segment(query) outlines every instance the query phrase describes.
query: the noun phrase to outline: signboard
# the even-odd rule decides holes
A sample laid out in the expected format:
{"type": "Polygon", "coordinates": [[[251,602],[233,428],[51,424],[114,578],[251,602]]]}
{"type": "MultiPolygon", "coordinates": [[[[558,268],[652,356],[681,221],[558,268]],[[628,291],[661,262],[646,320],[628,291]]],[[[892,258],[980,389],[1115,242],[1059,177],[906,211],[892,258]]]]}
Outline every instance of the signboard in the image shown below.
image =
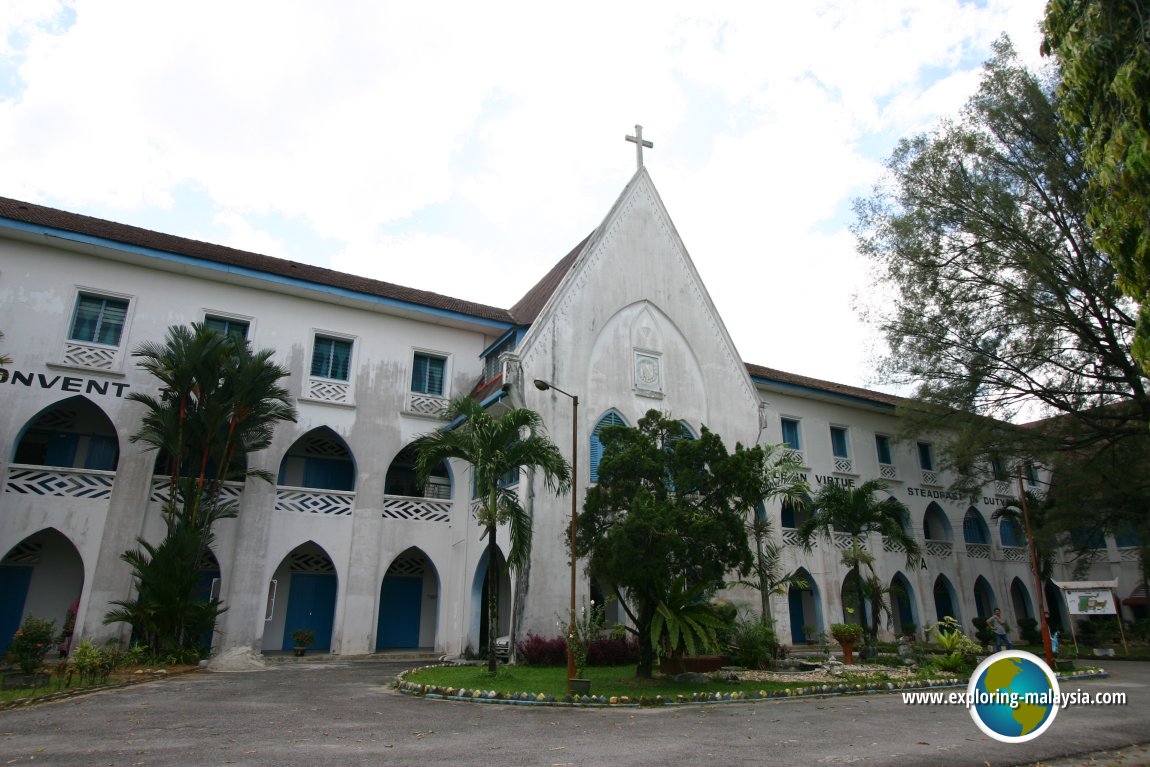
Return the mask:
{"type": "Polygon", "coordinates": [[[1108,589],[1065,589],[1064,593],[1069,613],[1073,615],[1100,615],[1117,613],[1112,591],[1108,589]]]}

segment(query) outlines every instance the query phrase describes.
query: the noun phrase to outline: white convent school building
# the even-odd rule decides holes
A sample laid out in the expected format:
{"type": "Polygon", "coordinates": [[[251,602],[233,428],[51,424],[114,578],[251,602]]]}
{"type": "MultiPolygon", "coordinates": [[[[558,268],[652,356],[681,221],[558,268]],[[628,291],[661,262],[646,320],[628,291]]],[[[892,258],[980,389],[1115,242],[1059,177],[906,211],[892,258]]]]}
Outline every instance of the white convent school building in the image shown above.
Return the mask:
{"type": "MultiPolygon", "coordinates": [[[[228,605],[211,640],[216,651],[244,648],[268,653],[291,647],[290,630],[312,628],[318,649],[346,655],[414,647],[452,656],[478,649],[485,630],[486,547],[475,519],[468,466],[445,464],[426,488],[415,486],[410,443],[441,424],[436,415],[449,398],[472,393],[494,408],[505,402],[538,410],[564,453],[572,426],[569,399],[530,385],[538,377],[580,396],[578,499],[595,479],[596,429],[607,423],[634,424],[651,407],[669,414],[697,433],[704,423],[729,443],[784,442],[801,454],[811,484],[882,479],[912,511],[910,525],[925,554],[919,566],[907,568],[904,554],[869,540],[881,578],[900,587],[893,624],[922,626],[954,614],[969,632],[972,619],[1001,606],[1009,621],[1037,613],[1022,531],[990,516],[1017,489],[1008,482],[992,483],[977,497],[954,495],[934,462],[939,441],[898,442],[897,397],[774,370],[741,360],[646,170],[640,167],[604,220],[512,308],[499,308],[0,198],[0,351],[14,359],[0,374],[0,640],[4,645],[27,614],[63,621],[78,598],[77,637],[128,639],[125,624],[102,625],[111,601],[131,598],[132,578],[120,555],[140,537],[160,539],[163,480],[155,474],[156,455],[131,442],[144,408],[126,398],[129,392],[156,393],[157,382],[136,367],[130,352],[144,342],[162,342],[169,325],[203,321],[274,350],[300,414],[298,422],[278,425],[272,447],[249,457],[249,467],[270,471],[276,484],[253,479],[229,488],[241,513],[219,525],[215,548],[201,564],[203,584],[228,605]]],[[[569,602],[564,530],[569,523],[570,499],[554,496],[524,473],[518,484],[536,529],[528,586],[502,573],[500,633],[555,635],[556,617],[569,602]]],[[[794,514],[776,507],[768,511],[786,549],[786,567],[805,572],[810,586],[773,599],[782,641],[802,642],[805,626],[821,631],[843,619],[841,541],[821,542],[809,553],[796,545],[794,514]]],[[[1090,577],[1119,579],[1124,598],[1138,582],[1137,549],[1108,538],[1096,554],[1090,577]]],[[[607,589],[580,569],[580,597],[607,589]]],[[[751,607],[759,602],[752,591],[725,594],[751,607]]]]}

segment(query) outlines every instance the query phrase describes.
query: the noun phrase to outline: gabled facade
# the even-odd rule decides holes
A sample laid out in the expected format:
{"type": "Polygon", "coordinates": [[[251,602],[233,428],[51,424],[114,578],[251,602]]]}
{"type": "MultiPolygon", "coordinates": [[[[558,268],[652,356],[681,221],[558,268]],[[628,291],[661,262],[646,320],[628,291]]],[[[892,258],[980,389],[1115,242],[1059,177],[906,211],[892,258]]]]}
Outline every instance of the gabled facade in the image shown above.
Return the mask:
{"type": "MultiPolygon", "coordinates": [[[[131,597],[131,575],[119,556],[140,537],[160,537],[162,484],[155,475],[155,456],[129,441],[143,412],[126,394],[155,391],[156,383],[134,366],[130,351],[146,341],[160,342],[169,326],[201,320],[274,351],[299,410],[299,422],[279,425],[273,446],[250,457],[250,466],[271,472],[276,484],[252,480],[228,489],[241,506],[238,519],[221,522],[215,548],[200,566],[204,593],[218,593],[228,606],[211,640],[215,650],[281,651],[294,628],[313,628],[319,649],[345,655],[414,647],[452,656],[478,649],[485,629],[486,549],[474,520],[470,476],[464,464],[443,465],[425,488],[415,485],[410,442],[442,424],[435,415],[450,397],[471,393],[496,408],[501,400],[538,410],[565,455],[573,429],[570,399],[531,385],[536,378],[579,396],[577,499],[595,479],[598,428],[607,423],[634,424],[651,407],[669,414],[697,433],[705,425],[730,443],[784,442],[801,454],[811,485],[885,479],[912,511],[908,524],[925,554],[909,567],[902,553],[868,541],[882,578],[899,589],[893,629],[953,614],[964,624],[1000,605],[1009,618],[1035,614],[1035,598],[1020,531],[994,523],[990,515],[1016,488],[995,482],[976,498],[955,496],[931,458],[945,436],[909,444],[896,442],[898,398],[747,364],[740,357],[646,171],[640,167],[602,223],[511,309],[501,309],[10,200],[0,200],[0,349],[15,360],[0,376],[0,639],[30,614],[62,622],[78,599],[78,636],[127,639],[124,626],[101,624],[111,601],[131,597]]],[[[536,525],[529,577],[500,577],[500,633],[552,635],[569,598],[565,541],[571,498],[552,496],[528,474],[517,483],[536,525]]],[[[795,511],[767,509],[786,551],[787,569],[804,571],[811,587],[772,599],[780,636],[794,643],[843,619],[841,549],[834,541],[807,552],[795,545],[795,511]]],[[[1107,539],[1092,577],[1118,578],[1125,597],[1137,581],[1137,550],[1107,539]]],[[[611,587],[580,571],[579,595],[604,593],[611,587]]],[[[725,596],[751,606],[758,595],[735,589],[725,596]]]]}

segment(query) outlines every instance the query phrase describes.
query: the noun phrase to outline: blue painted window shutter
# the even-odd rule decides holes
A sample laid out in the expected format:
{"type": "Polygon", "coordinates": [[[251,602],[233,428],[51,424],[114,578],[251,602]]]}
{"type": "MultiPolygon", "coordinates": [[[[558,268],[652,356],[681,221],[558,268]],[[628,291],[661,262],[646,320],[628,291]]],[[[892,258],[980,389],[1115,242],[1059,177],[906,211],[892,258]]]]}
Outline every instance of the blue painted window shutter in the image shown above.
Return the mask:
{"type": "Polygon", "coordinates": [[[610,411],[602,417],[593,430],[590,439],[590,481],[598,482],[598,469],[603,451],[603,444],[599,436],[602,429],[608,426],[628,426],[625,421],[616,411],[610,411]]]}

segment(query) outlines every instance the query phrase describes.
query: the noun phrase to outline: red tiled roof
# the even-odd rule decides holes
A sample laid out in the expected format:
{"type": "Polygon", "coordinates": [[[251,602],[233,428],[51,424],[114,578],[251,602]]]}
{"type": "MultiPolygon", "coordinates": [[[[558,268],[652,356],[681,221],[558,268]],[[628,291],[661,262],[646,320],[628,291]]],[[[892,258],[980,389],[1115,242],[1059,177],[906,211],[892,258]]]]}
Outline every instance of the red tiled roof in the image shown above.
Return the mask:
{"type": "Polygon", "coordinates": [[[747,370],[753,378],[765,379],[785,384],[818,390],[833,394],[842,395],[867,400],[886,405],[896,406],[906,402],[906,398],[875,391],[794,374],[750,363],[746,363],[747,370]]]}
{"type": "Polygon", "coordinates": [[[500,322],[515,322],[507,310],[390,283],[172,235],[11,199],[0,197],[0,216],[34,225],[62,230],[139,247],[156,250],[348,290],[384,298],[500,322]]]}
{"type": "Polygon", "coordinates": [[[570,271],[579,255],[584,249],[594,232],[592,231],[562,259],[511,308],[510,312],[517,322],[523,325],[528,325],[533,322],[562,281],[570,271]]]}

